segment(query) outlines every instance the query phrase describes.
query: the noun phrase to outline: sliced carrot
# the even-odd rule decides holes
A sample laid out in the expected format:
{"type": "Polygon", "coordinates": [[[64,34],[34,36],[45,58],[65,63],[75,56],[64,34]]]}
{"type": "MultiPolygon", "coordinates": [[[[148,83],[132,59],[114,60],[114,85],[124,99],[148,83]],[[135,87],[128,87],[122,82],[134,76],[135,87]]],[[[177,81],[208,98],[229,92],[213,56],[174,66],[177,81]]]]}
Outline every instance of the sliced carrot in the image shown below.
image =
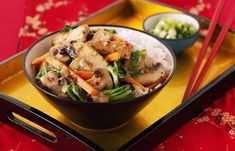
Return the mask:
{"type": "Polygon", "coordinates": [[[85,80],[87,80],[93,77],[94,76],[94,72],[90,71],[83,71],[79,70],[81,71],[76,70],[75,73],[79,76],[85,80]]]}
{"type": "Polygon", "coordinates": [[[49,53],[47,53],[43,55],[37,58],[36,58],[32,61],[32,65],[40,65],[43,61],[43,60],[47,59],[45,58],[49,56],[49,53]]]}
{"type": "Polygon", "coordinates": [[[107,56],[106,55],[106,60],[110,62],[114,61],[118,61],[121,57],[120,53],[116,52],[115,52],[113,53],[112,53],[107,56]]]}
{"type": "Polygon", "coordinates": [[[143,86],[143,85],[138,82],[131,77],[125,77],[123,80],[126,82],[131,84],[134,85],[138,86],[141,90],[146,91],[147,89],[147,88],[143,86]]]}
{"type": "Polygon", "coordinates": [[[152,83],[147,86],[149,89],[152,89],[160,83],[161,79],[157,80],[157,81],[152,83]]]}
{"type": "Polygon", "coordinates": [[[75,73],[75,71],[74,71],[70,68],[68,67],[64,64],[58,60],[55,59],[51,57],[46,57],[45,61],[52,65],[57,66],[61,68],[65,68],[67,69],[69,73],[73,78],[76,82],[76,84],[86,91],[89,94],[93,96],[96,96],[98,92],[95,88],[94,88],[87,82],[75,73]]]}

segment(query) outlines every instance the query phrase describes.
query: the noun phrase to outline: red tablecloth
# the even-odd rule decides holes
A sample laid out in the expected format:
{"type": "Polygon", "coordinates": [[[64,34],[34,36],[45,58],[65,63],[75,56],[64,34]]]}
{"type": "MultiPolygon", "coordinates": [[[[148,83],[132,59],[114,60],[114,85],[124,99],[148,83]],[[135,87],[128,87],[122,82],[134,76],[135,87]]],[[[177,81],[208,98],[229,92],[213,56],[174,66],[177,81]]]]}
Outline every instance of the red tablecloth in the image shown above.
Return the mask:
{"type": "MultiPolygon", "coordinates": [[[[66,24],[71,24],[80,20],[92,13],[114,1],[115,0],[85,0],[87,1],[79,0],[21,0],[11,1],[13,0],[2,1],[0,8],[0,18],[1,22],[0,29],[0,44],[1,48],[0,53],[0,61],[21,51],[28,47],[33,42],[42,36],[51,32],[62,28],[66,24]]],[[[207,109],[200,115],[187,124],[160,145],[156,146],[155,150],[164,151],[178,151],[211,150],[217,150],[221,151],[226,150],[235,150],[235,113],[234,109],[235,101],[235,88],[229,91],[225,96],[221,98],[213,105],[207,109]]],[[[3,123],[0,127],[0,150],[3,151],[15,150],[26,151],[42,151],[51,150],[18,131],[3,123]]],[[[206,16],[206,17],[210,18],[216,5],[217,0],[173,0],[160,0],[160,1],[186,9],[194,13],[206,16]]],[[[228,0],[232,5],[234,0],[228,0]]],[[[223,17],[221,21],[222,21],[227,17],[223,17]]],[[[228,7],[227,12],[229,9],[229,4],[228,7]]]]}

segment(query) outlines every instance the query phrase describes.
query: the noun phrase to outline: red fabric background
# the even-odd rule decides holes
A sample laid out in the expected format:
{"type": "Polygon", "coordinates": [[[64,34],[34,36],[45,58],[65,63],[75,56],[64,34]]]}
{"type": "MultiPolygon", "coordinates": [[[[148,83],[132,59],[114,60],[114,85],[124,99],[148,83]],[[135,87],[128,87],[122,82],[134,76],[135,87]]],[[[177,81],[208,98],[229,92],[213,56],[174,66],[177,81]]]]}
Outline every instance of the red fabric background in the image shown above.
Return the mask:
{"type": "MultiPolygon", "coordinates": [[[[111,3],[116,0],[44,0],[0,0],[0,18],[1,22],[0,27],[0,61],[1,61],[27,48],[30,44],[44,35],[61,28],[66,24],[76,22],[103,7],[111,3]],[[45,6],[43,10],[38,6],[43,4],[45,6]],[[32,18],[34,23],[38,24],[31,24],[32,18]]],[[[235,113],[234,109],[235,99],[235,88],[229,91],[225,96],[221,98],[213,105],[207,109],[200,115],[187,124],[160,145],[155,148],[156,151],[184,151],[211,150],[216,150],[220,151],[235,150],[235,113]]],[[[46,151],[50,149],[33,140],[22,133],[3,123],[0,127],[0,151],[46,151]]],[[[217,0],[166,0],[159,0],[161,1],[190,11],[197,14],[205,16],[209,18],[211,17],[216,6],[217,0]]],[[[225,10],[222,20],[222,22],[226,19],[226,15],[234,1],[235,0],[227,0],[228,3],[225,10]]]]}
{"type": "MultiPolygon", "coordinates": [[[[7,58],[25,49],[30,46],[33,42],[49,32],[54,31],[60,29],[67,23],[75,22],[79,21],[79,18],[83,18],[115,1],[116,0],[19,0],[0,0],[0,22],[1,20],[0,29],[0,62],[7,58]],[[34,36],[24,35],[20,35],[21,29],[27,24],[26,20],[27,16],[33,17],[37,14],[41,15],[40,19],[43,23],[39,27],[46,27],[48,31],[44,34],[37,34],[34,36]],[[43,12],[38,12],[36,8],[40,4],[44,4],[51,1],[54,2],[62,2],[66,1],[68,4],[57,7],[52,7],[43,12]]],[[[204,16],[208,18],[211,18],[217,4],[217,0],[173,0],[154,0],[158,1],[187,10],[193,13],[204,16]]],[[[230,10],[235,0],[226,0],[227,3],[225,11],[224,10],[221,20],[221,24],[227,18],[226,16],[230,10]]],[[[34,33],[37,29],[28,28],[29,33],[34,33]]],[[[235,21],[232,27],[235,30],[235,21]]]]}
{"type": "Polygon", "coordinates": [[[164,142],[154,149],[156,151],[197,151],[201,150],[206,151],[235,151],[235,87],[229,91],[212,105],[203,112],[188,123],[171,136],[164,142]]]}

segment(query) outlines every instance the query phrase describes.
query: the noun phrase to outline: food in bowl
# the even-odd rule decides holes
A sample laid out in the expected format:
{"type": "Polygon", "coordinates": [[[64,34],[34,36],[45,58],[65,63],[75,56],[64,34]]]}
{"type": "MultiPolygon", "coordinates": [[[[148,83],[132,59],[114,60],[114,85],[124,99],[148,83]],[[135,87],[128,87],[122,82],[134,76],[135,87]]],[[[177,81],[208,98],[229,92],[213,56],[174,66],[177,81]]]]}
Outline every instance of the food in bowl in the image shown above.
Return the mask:
{"type": "MultiPolygon", "coordinates": [[[[58,45],[55,43],[62,43],[66,42],[70,32],[73,31],[71,27],[67,26],[65,28],[62,32],[55,32],[48,35],[35,42],[26,52],[23,65],[24,72],[28,80],[42,95],[45,99],[47,101],[67,118],[81,127],[94,130],[110,130],[124,125],[147,105],[152,101],[156,101],[156,96],[162,91],[164,87],[172,78],[176,67],[176,58],[171,49],[157,38],[156,37],[139,30],[124,26],[110,25],[100,25],[89,25],[89,31],[101,29],[105,29],[117,34],[114,34],[134,46],[133,50],[141,50],[145,49],[147,53],[155,62],[159,62],[167,73],[169,74],[166,79],[150,90],[149,89],[145,95],[141,89],[137,89],[139,96],[130,97],[120,100],[109,101],[105,103],[99,103],[103,101],[92,101],[92,97],[84,101],[79,100],[73,101],[67,93],[66,97],[62,97],[47,88],[40,86],[39,81],[35,78],[41,66],[41,64],[46,58],[53,46],[58,45]]],[[[90,97],[90,95],[81,87],[79,87],[88,94],[84,97],[90,97]]],[[[63,63],[63,67],[70,68],[67,64],[63,63]]],[[[113,63],[103,59],[111,65],[113,65],[113,63]]],[[[132,83],[128,86],[133,90],[132,83]]],[[[49,56],[49,58],[55,59],[55,56],[49,56]]],[[[72,41],[69,45],[73,44],[77,43],[72,41]]],[[[89,73],[84,74],[89,78],[89,73]]],[[[99,61],[97,65],[102,66],[99,61]]],[[[149,85],[144,85],[145,89],[149,85]]],[[[69,38],[73,39],[72,34],[69,38]]],[[[125,85],[123,81],[119,82],[125,85]]],[[[86,83],[88,81],[83,79],[86,83]]],[[[98,60],[95,57],[94,60],[98,60]]]]}
{"type": "Polygon", "coordinates": [[[141,96],[148,93],[154,89],[160,86],[162,82],[166,80],[172,70],[172,64],[169,64],[165,59],[165,55],[162,49],[145,41],[138,41],[138,39],[132,31],[127,31],[121,28],[117,28],[113,29],[109,27],[90,27],[87,25],[81,25],[73,29],[69,26],[65,26],[63,30],[52,38],[51,43],[51,48],[43,55],[34,59],[31,63],[37,72],[35,78],[40,86],[46,89],[56,95],[64,99],[71,99],[75,101],[88,102],[111,102],[128,99],[141,96]]]}
{"type": "Polygon", "coordinates": [[[165,12],[163,13],[154,14],[150,16],[149,16],[145,19],[143,23],[143,27],[144,31],[148,33],[151,32],[153,36],[159,38],[164,42],[170,47],[171,47],[175,54],[176,55],[177,55],[183,52],[192,46],[196,41],[199,35],[200,27],[200,25],[198,21],[193,17],[187,14],[183,13],[175,13],[165,12]],[[179,27],[176,26],[179,22],[184,23],[178,25],[179,27]],[[173,20],[177,23],[171,24],[174,21],[173,20]],[[167,21],[162,22],[160,21],[165,20],[167,21]],[[170,21],[168,21],[172,19],[172,21],[170,21]],[[165,23],[165,22],[169,22],[169,23],[165,23]],[[157,27],[156,29],[156,25],[157,23],[157,27]],[[160,30],[157,28],[161,28],[160,30]],[[193,28],[195,28],[195,32],[193,28]],[[191,29],[189,28],[194,27],[191,29]]]}
{"type": "Polygon", "coordinates": [[[183,21],[178,20],[172,17],[168,17],[166,18],[161,18],[156,24],[154,28],[150,29],[149,28],[149,33],[155,36],[157,36],[161,38],[170,39],[180,39],[193,35],[197,31],[195,27],[191,24],[183,21]]]}

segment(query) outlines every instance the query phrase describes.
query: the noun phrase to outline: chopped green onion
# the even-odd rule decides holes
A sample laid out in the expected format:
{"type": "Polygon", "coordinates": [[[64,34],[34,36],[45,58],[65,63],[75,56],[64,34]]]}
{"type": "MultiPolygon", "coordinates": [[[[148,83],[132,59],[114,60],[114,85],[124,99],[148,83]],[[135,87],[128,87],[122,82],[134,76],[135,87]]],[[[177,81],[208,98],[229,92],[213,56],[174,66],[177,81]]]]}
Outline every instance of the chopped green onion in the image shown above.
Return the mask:
{"type": "Polygon", "coordinates": [[[132,90],[130,85],[124,85],[113,89],[105,90],[104,89],[103,94],[108,96],[110,101],[121,100],[128,98],[134,97],[134,95],[133,90],[132,90]]]}
{"type": "Polygon", "coordinates": [[[62,89],[61,89],[63,93],[67,93],[67,89],[69,88],[69,85],[63,85],[62,89]]]}
{"type": "Polygon", "coordinates": [[[128,90],[126,91],[125,91],[121,93],[120,94],[110,98],[111,102],[113,100],[119,100],[127,98],[129,98],[127,97],[133,94],[133,91],[132,90],[128,90]]]}
{"type": "Polygon", "coordinates": [[[86,101],[86,97],[85,96],[82,92],[81,86],[80,88],[78,85],[72,85],[72,89],[73,95],[74,93],[77,97],[78,98],[80,99],[78,100],[85,102],[86,101]]]}
{"type": "Polygon", "coordinates": [[[103,94],[111,96],[112,95],[114,95],[121,91],[129,89],[131,86],[129,85],[125,85],[112,89],[105,90],[104,89],[103,94]]]}
{"type": "Polygon", "coordinates": [[[116,62],[114,62],[112,67],[112,65],[109,65],[107,68],[111,75],[115,86],[116,87],[120,86],[119,85],[119,79],[118,74],[119,74],[118,70],[118,66],[116,62]]]}
{"type": "Polygon", "coordinates": [[[118,70],[118,77],[122,79],[123,78],[129,75],[126,74],[128,74],[123,67],[121,62],[119,61],[117,62],[118,70]]]}
{"type": "Polygon", "coordinates": [[[103,29],[106,31],[110,33],[115,34],[117,33],[115,29],[103,29]]]}
{"type": "Polygon", "coordinates": [[[40,78],[47,74],[47,68],[45,67],[43,68],[41,68],[37,74],[36,77],[37,80],[40,80],[40,78]]]}
{"type": "Polygon", "coordinates": [[[79,100],[85,102],[86,100],[86,98],[85,94],[81,91],[83,91],[79,86],[74,84],[69,84],[71,85],[64,85],[61,90],[62,90],[63,93],[67,93],[73,100],[77,101],[79,98],[79,100]]]}
{"type": "Polygon", "coordinates": [[[69,85],[68,89],[67,87],[67,92],[71,98],[75,101],[77,101],[78,100],[76,96],[73,92],[72,87],[72,85],[69,85]]]}
{"type": "Polygon", "coordinates": [[[186,23],[182,21],[174,21],[174,19],[170,17],[166,18],[167,19],[163,18],[161,19],[157,22],[156,26],[148,31],[151,34],[157,36],[161,38],[172,39],[181,39],[185,37],[187,37],[195,33],[196,32],[196,28],[192,25],[188,23],[186,23]]]}
{"type": "Polygon", "coordinates": [[[67,25],[59,32],[68,32],[73,29],[72,28],[72,27],[68,25],[67,25]]]}
{"type": "Polygon", "coordinates": [[[139,61],[139,58],[142,56],[146,56],[147,54],[146,50],[145,49],[140,51],[135,51],[131,52],[130,61],[130,65],[128,67],[129,70],[133,71],[137,69],[139,61]]]}

